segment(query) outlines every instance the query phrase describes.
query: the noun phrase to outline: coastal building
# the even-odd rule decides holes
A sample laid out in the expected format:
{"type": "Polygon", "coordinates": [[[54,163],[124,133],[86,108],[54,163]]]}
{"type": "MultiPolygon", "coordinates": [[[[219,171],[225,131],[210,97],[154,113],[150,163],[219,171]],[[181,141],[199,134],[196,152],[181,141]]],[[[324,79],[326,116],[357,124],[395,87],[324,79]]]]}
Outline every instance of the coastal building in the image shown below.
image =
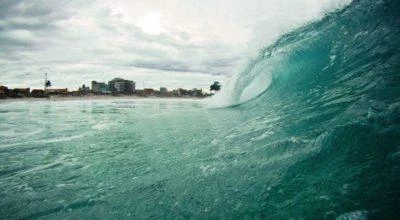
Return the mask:
{"type": "Polygon", "coordinates": [[[8,87],[4,86],[0,86],[0,98],[6,98],[8,95],[9,91],[8,87]]]}
{"type": "Polygon", "coordinates": [[[44,90],[42,89],[33,89],[31,92],[30,96],[32,97],[39,98],[45,97],[47,96],[44,90]]]}
{"type": "Polygon", "coordinates": [[[12,91],[11,89],[12,93],[11,91],[12,95],[10,96],[17,97],[29,97],[30,93],[30,88],[14,88],[12,91]]]}
{"type": "Polygon", "coordinates": [[[154,95],[155,91],[154,89],[150,88],[144,88],[143,92],[144,90],[144,93],[145,96],[150,96],[154,95]]]}
{"type": "Polygon", "coordinates": [[[115,92],[118,93],[125,93],[125,82],[115,82],[114,84],[115,92]]]}
{"type": "Polygon", "coordinates": [[[1,85],[0,88],[0,94],[5,93],[9,92],[8,91],[8,87],[4,86],[1,85]]]}
{"type": "Polygon", "coordinates": [[[190,96],[198,97],[202,97],[203,96],[202,89],[199,89],[195,88],[193,89],[188,91],[190,96]]]}
{"type": "Polygon", "coordinates": [[[68,94],[68,90],[67,88],[59,89],[48,89],[48,88],[45,90],[45,94],[48,95],[60,95],[67,96],[68,94]]]}
{"type": "Polygon", "coordinates": [[[172,91],[172,95],[176,97],[206,97],[206,94],[203,94],[203,91],[204,90],[195,88],[191,90],[183,89],[184,88],[180,88],[172,91]]]}
{"type": "Polygon", "coordinates": [[[174,95],[173,91],[168,91],[166,92],[161,96],[166,97],[173,97],[174,95]]]}
{"type": "Polygon", "coordinates": [[[189,95],[188,90],[181,88],[176,89],[178,90],[174,90],[174,95],[177,96],[181,97],[182,96],[187,96],[189,95]]]}
{"type": "Polygon", "coordinates": [[[88,95],[90,92],[90,87],[89,87],[84,84],[83,83],[82,87],[79,87],[77,93],[77,95],[81,96],[84,95],[88,95]]]}
{"type": "Polygon", "coordinates": [[[110,92],[109,87],[106,83],[102,82],[100,82],[92,81],[91,86],[93,95],[94,94],[109,94],[110,92]]]}
{"type": "Polygon", "coordinates": [[[113,80],[109,81],[108,85],[110,90],[112,94],[133,94],[135,91],[135,82],[131,81],[132,80],[127,80],[120,78],[114,78],[113,80]]]}
{"type": "Polygon", "coordinates": [[[159,92],[160,90],[160,95],[164,95],[168,92],[167,88],[163,87],[160,87],[159,92]]]}
{"type": "Polygon", "coordinates": [[[135,95],[138,96],[146,96],[144,94],[144,90],[140,89],[136,89],[135,91],[135,95]]]}

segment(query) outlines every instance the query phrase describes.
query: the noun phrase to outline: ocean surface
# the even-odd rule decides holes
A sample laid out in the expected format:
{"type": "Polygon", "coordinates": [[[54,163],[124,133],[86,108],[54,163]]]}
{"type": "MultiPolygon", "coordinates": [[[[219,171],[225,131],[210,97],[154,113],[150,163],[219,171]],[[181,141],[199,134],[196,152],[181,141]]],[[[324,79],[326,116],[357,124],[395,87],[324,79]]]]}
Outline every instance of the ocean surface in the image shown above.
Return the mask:
{"type": "Polygon", "coordinates": [[[277,41],[261,50],[259,56],[250,61],[246,69],[239,74],[230,91],[223,94],[227,106],[216,108],[209,108],[219,102],[217,97],[205,101],[160,99],[11,102],[0,102],[0,219],[399,219],[400,213],[400,0],[356,0],[341,10],[328,14],[322,19],[285,34],[277,41]]]}

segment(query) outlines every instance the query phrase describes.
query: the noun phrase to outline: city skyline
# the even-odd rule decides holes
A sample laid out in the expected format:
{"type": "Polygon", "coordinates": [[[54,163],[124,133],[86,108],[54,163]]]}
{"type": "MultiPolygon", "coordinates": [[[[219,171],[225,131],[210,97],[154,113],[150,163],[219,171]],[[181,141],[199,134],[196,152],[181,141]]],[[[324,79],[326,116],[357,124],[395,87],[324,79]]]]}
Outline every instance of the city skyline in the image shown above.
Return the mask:
{"type": "Polygon", "coordinates": [[[215,84],[219,85],[219,91],[221,87],[220,81],[215,81],[206,88],[200,88],[194,87],[190,88],[190,87],[186,85],[180,86],[173,88],[164,86],[154,87],[146,86],[143,82],[142,87],[138,87],[137,82],[128,79],[124,79],[120,77],[116,77],[112,79],[100,81],[93,80],[89,83],[83,83],[76,88],[70,89],[67,87],[59,87],[55,86],[49,79],[47,73],[45,75],[42,87],[31,87],[24,85],[17,87],[15,87],[3,84],[0,84],[0,88],[1,87],[5,89],[16,90],[38,90],[45,91],[56,90],[77,91],[83,89],[85,89],[94,93],[105,94],[120,90],[120,86],[124,87],[123,91],[133,92],[142,90],[146,90],[150,89],[155,91],[159,91],[188,90],[202,90],[206,92],[209,91],[215,90],[215,84]],[[120,85],[121,82],[124,85],[120,85]]]}
{"type": "Polygon", "coordinates": [[[134,84],[136,89],[141,89],[150,88],[157,89],[162,88],[166,88],[170,90],[175,89],[197,89],[208,90],[212,84],[212,83],[216,82],[220,82],[218,81],[210,82],[209,85],[205,85],[205,87],[190,87],[190,85],[182,85],[174,87],[169,87],[161,85],[162,86],[149,86],[147,83],[143,82],[138,82],[132,79],[124,79],[121,77],[113,77],[108,79],[98,80],[82,81],[79,85],[79,82],[77,87],[73,88],[65,87],[60,86],[54,83],[52,79],[47,76],[49,75],[45,73],[43,78],[42,81],[42,85],[40,86],[33,87],[26,85],[14,86],[0,83],[0,86],[3,86],[11,88],[26,88],[35,89],[54,88],[66,88],[71,91],[77,90],[83,86],[87,87],[91,89],[92,89],[93,82],[98,83],[102,83],[109,84],[109,82],[116,79],[120,79],[132,81],[134,84]],[[46,82],[50,82],[50,86],[45,86],[46,82]]]}
{"type": "Polygon", "coordinates": [[[114,78],[107,83],[103,82],[92,81],[90,86],[83,85],[75,90],[68,90],[68,88],[53,88],[50,80],[48,79],[46,73],[45,77],[43,89],[38,89],[27,87],[14,88],[0,85],[0,99],[13,98],[50,98],[50,96],[61,97],[70,97],[99,96],[114,96],[121,97],[119,96],[144,97],[169,97],[169,98],[173,97],[178,98],[183,97],[185,98],[190,97],[203,98],[214,95],[210,92],[212,91],[216,92],[220,90],[220,86],[219,82],[215,81],[211,87],[210,85],[210,91],[206,91],[197,88],[189,89],[182,88],[169,89],[165,87],[153,88],[149,88],[149,87],[141,89],[136,88],[136,83],[133,81],[120,78],[114,78]]]}

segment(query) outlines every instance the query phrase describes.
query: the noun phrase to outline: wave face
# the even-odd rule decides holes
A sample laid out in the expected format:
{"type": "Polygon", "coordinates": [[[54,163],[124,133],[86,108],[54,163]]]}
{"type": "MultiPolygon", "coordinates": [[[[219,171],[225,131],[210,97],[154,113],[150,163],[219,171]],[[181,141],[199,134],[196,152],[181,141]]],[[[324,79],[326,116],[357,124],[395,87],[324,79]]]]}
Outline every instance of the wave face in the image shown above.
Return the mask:
{"type": "Polygon", "coordinates": [[[260,137],[258,142],[260,146],[276,139],[278,144],[269,144],[278,151],[285,152],[297,151],[300,147],[308,156],[303,159],[296,158],[295,164],[290,167],[272,193],[265,192],[265,216],[288,217],[306,213],[305,217],[325,216],[329,218],[338,214],[353,211],[361,213],[368,209],[368,215],[375,217],[394,218],[400,214],[397,208],[400,204],[400,35],[400,1],[391,0],[373,1],[365,0],[353,2],[342,10],[330,14],[323,19],[287,34],[274,44],[262,50],[257,58],[239,75],[233,97],[237,108],[247,112],[249,118],[248,126],[257,131],[253,137],[236,137],[240,139],[260,137]],[[336,211],[325,211],[331,209],[336,211]]]}
{"type": "MultiPolygon", "coordinates": [[[[240,74],[235,84],[235,91],[233,95],[236,104],[253,98],[268,89],[273,80],[275,87],[285,88],[285,93],[308,92],[311,96],[317,92],[310,93],[310,89],[327,91],[331,88],[352,90],[351,95],[353,97],[375,91],[376,94],[384,94],[380,91],[376,91],[377,87],[383,88],[381,80],[389,80],[389,76],[396,77],[395,73],[398,69],[399,39],[398,40],[399,28],[398,2],[394,1],[356,1],[343,10],[330,14],[321,21],[311,24],[285,35],[274,44],[260,51],[260,55],[248,65],[245,71],[240,74]]],[[[348,97],[349,91],[341,91],[342,95],[348,97]]],[[[267,93],[274,93],[275,88],[267,93]]]]}

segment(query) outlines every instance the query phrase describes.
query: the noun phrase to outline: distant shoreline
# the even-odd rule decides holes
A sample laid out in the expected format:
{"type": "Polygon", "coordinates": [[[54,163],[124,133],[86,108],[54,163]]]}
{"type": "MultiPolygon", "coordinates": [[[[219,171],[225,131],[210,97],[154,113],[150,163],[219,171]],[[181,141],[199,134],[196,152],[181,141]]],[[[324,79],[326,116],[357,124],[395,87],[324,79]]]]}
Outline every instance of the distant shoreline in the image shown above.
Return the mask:
{"type": "Polygon", "coordinates": [[[152,96],[148,97],[136,96],[130,96],[126,95],[120,96],[95,95],[79,96],[60,96],[54,95],[56,96],[50,96],[48,99],[47,97],[41,98],[30,97],[16,98],[11,98],[9,97],[4,99],[0,99],[0,103],[9,102],[30,101],[34,102],[37,101],[70,101],[91,100],[118,100],[122,99],[127,100],[150,99],[170,99],[181,100],[179,99],[186,100],[200,100],[205,98],[199,97],[192,97],[194,96],[186,97],[160,97],[152,96]]]}

